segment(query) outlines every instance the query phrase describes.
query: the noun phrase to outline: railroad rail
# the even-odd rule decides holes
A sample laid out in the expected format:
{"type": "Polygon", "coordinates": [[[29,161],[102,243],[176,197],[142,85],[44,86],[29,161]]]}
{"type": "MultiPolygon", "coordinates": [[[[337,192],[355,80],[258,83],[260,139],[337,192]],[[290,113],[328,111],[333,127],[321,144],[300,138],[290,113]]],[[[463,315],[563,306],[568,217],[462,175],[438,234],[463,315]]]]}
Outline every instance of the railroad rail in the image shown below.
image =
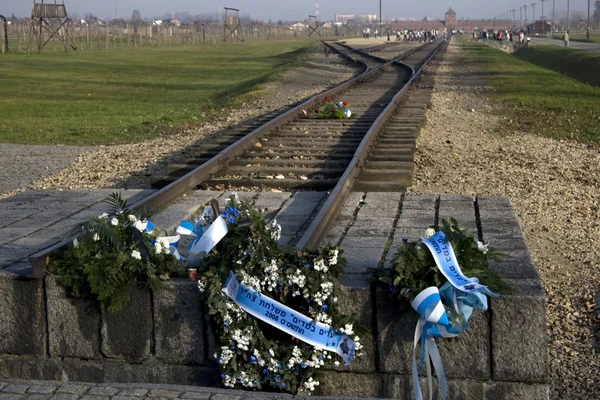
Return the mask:
{"type": "MultiPolygon", "coordinates": [[[[171,167],[175,171],[180,171],[181,176],[161,189],[133,205],[133,209],[159,210],[182,196],[186,192],[202,185],[224,185],[236,187],[273,187],[306,190],[330,190],[330,193],[305,232],[299,239],[296,246],[302,249],[316,247],[335,218],[343,202],[355,183],[365,186],[365,182],[381,186],[377,173],[368,170],[379,169],[384,181],[394,174],[388,171],[403,165],[394,165],[394,160],[382,160],[390,164],[378,164],[377,154],[365,164],[377,137],[400,104],[401,100],[427,63],[444,46],[444,42],[436,42],[413,49],[396,60],[388,61],[338,43],[326,43],[333,49],[363,67],[363,72],[358,76],[315,96],[263,123],[269,116],[257,120],[255,129],[248,133],[243,131],[224,136],[221,143],[214,144],[207,156],[193,163],[171,167]],[[348,101],[356,118],[347,120],[323,120],[306,118],[305,113],[315,108],[327,96],[339,101],[348,101]],[[366,177],[360,175],[362,167],[367,167],[366,177]],[[271,175],[277,173],[277,179],[271,175]]],[[[31,256],[32,273],[30,277],[38,278],[46,275],[46,267],[51,253],[69,244],[67,240],[31,256]]],[[[414,131],[410,128],[402,127],[399,132],[414,131]]],[[[385,145],[389,135],[378,144],[385,145]]],[[[389,145],[401,145],[401,140],[389,145]]]]}

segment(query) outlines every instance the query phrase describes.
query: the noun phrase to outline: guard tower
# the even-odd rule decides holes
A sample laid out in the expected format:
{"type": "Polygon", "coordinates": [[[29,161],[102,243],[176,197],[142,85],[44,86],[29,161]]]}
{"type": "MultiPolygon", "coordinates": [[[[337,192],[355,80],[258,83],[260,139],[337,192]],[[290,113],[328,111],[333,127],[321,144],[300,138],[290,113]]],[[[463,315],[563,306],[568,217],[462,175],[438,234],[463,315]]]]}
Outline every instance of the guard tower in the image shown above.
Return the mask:
{"type": "Polygon", "coordinates": [[[318,35],[318,36],[322,36],[321,35],[319,28],[318,17],[314,15],[309,15],[309,20],[308,24],[309,32],[309,38],[314,33],[318,35]],[[314,22],[314,27],[313,25],[314,22]]]}
{"type": "Polygon", "coordinates": [[[445,14],[445,19],[446,27],[452,26],[450,27],[452,27],[456,26],[456,12],[450,7],[448,11],[445,14]]]}
{"type": "Polygon", "coordinates": [[[223,44],[229,39],[237,39],[242,42],[244,42],[243,36],[241,30],[241,22],[239,14],[239,9],[224,7],[225,11],[224,25],[223,40],[223,44]]]}
{"type": "Polygon", "coordinates": [[[69,29],[68,22],[70,21],[65,7],[64,0],[59,4],[54,0],[54,4],[45,4],[43,0],[37,2],[34,0],[31,17],[31,23],[27,51],[28,55],[34,39],[37,44],[38,55],[49,41],[55,38],[62,42],[65,53],[70,46],[75,51],[76,49],[72,39],[69,34],[69,29]]]}

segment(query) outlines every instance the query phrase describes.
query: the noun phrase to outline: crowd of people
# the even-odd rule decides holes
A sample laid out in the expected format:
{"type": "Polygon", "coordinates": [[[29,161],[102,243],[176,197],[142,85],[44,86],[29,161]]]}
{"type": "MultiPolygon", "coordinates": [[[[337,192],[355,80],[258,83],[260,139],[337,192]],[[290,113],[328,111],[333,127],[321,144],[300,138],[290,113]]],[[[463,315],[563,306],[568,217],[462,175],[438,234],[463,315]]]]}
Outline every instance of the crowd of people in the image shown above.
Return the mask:
{"type": "MultiPolygon", "coordinates": [[[[437,29],[423,30],[425,29],[415,30],[403,30],[393,31],[388,29],[385,33],[389,42],[394,35],[396,41],[405,41],[428,42],[437,40],[440,36],[440,31],[437,29]]],[[[364,38],[369,38],[373,35],[374,38],[381,36],[378,30],[374,29],[372,34],[370,28],[365,28],[362,33],[364,38]]],[[[445,39],[447,34],[444,28],[443,35],[445,39]]]]}
{"type": "Polygon", "coordinates": [[[527,39],[524,30],[500,30],[496,31],[492,30],[484,30],[480,31],[473,31],[473,39],[481,39],[485,41],[491,40],[500,41],[504,41],[524,43],[529,40],[527,39]]]}

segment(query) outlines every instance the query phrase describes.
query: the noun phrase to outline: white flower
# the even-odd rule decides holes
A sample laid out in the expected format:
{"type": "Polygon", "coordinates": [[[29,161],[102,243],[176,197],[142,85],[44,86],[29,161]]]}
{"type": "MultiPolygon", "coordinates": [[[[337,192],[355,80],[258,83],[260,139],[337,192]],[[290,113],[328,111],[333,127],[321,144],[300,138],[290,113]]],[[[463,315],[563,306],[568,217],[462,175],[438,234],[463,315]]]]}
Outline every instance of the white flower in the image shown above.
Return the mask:
{"type": "Polygon", "coordinates": [[[336,360],[334,363],[334,364],[337,368],[340,364],[340,362],[336,360]]]}
{"type": "Polygon", "coordinates": [[[128,220],[131,222],[136,222],[137,220],[136,216],[135,216],[131,214],[128,215],[128,220]]]}
{"type": "Polygon", "coordinates": [[[119,221],[118,220],[116,217],[113,217],[110,221],[110,222],[113,226],[117,226],[119,221]]]}
{"type": "Polygon", "coordinates": [[[94,233],[93,238],[94,241],[99,241],[100,239],[99,235],[98,233],[94,233]]]}
{"type": "Polygon", "coordinates": [[[138,260],[141,260],[141,253],[139,251],[135,250],[133,252],[132,250],[131,257],[138,260]]]}
{"type": "Polygon", "coordinates": [[[483,243],[479,241],[477,242],[478,248],[478,250],[485,254],[489,251],[488,250],[489,243],[487,244],[483,244],[483,243]]]}
{"type": "Polygon", "coordinates": [[[433,228],[429,228],[424,232],[423,236],[426,240],[427,239],[435,235],[436,233],[434,229],[433,228]]]}
{"type": "Polygon", "coordinates": [[[73,246],[77,248],[79,245],[79,243],[76,237],[75,239],[74,237],[73,242],[73,246]]]}
{"type": "Polygon", "coordinates": [[[314,262],[314,267],[315,271],[321,271],[326,272],[328,271],[328,267],[325,264],[324,260],[322,259],[314,262]]]}
{"type": "Polygon", "coordinates": [[[98,217],[100,219],[106,219],[108,216],[109,215],[105,212],[101,213],[98,217]]]}
{"type": "Polygon", "coordinates": [[[158,241],[156,241],[154,246],[155,248],[155,253],[157,254],[161,254],[162,250],[163,250],[162,247],[161,243],[158,241]]]}
{"type": "Polygon", "coordinates": [[[138,220],[132,225],[141,232],[143,232],[145,228],[144,224],[140,221],[138,220]]]}

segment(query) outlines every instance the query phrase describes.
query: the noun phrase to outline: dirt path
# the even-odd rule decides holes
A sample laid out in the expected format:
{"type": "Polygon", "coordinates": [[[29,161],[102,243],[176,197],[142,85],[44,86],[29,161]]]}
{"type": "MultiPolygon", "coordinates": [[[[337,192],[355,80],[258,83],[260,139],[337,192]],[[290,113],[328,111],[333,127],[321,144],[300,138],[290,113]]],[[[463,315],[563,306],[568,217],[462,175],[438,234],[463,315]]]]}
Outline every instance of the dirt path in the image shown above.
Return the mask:
{"type": "Polygon", "coordinates": [[[518,214],[532,255],[541,276],[548,300],[547,323],[553,390],[556,399],[600,399],[600,358],[597,353],[598,318],[594,313],[594,298],[600,289],[600,252],[595,240],[600,234],[600,161],[599,148],[573,142],[551,140],[525,132],[505,132],[503,119],[493,113],[493,107],[486,97],[491,89],[482,85],[483,78],[474,67],[460,63],[460,48],[455,42],[450,45],[444,61],[438,71],[432,109],[427,113],[428,122],[419,139],[416,160],[416,173],[411,191],[444,192],[471,194],[492,194],[509,196],[518,214]]]}

